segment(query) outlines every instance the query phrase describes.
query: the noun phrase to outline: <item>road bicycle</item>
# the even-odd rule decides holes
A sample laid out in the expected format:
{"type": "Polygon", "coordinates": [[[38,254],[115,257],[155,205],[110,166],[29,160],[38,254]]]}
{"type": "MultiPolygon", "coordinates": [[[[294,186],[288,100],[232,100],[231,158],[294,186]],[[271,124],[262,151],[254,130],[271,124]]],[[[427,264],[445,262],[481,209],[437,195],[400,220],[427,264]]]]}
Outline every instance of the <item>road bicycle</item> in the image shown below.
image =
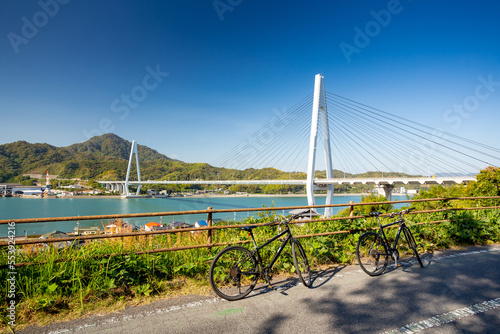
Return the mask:
{"type": "Polygon", "coordinates": [[[358,262],[364,272],[371,276],[381,275],[386,269],[390,257],[395,260],[395,265],[398,266],[399,252],[397,249],[397,244],[402,231],[410,248],[413,252],[420,266],[423,267],[421,259],[417,250],[415,240],[403,217],[403,216],[416,208],[411,208],[390,214],[391,219],[398,215],[400,216],[394,222],[384,225],[380,223],[380,212],[371,212],[367,217],[376,217],[379,227],[378,233],[372,232],[367,232],[360,237],[357,244],[356,253],[358,262]],[[397,224],[400,224],[392,247],[391,247],[384,232],[384,228],[397,224]]]}
{"type": "Polygon", "coordinates": [[[254,249],[250,250],[244,247],[238,246],[230,246],[225,248],[216,255],[211,265],[209,276],[211,286],[216,294],[220,297],[231,301],[241,299],[248,295],[255,287],[259,278],[263,278],[271,289],[272,268],[287,243],[291,244],[292,255],[296,271],[302,284],[307,287],[311,287],[311,273],[307,257],[303,247],[299,241],[293,237],[289,225],[292,219],[298,216],[293,216],[283,221],[276,221],[262,225],[242,226],[240,229],[248,232],[254,244],[254,249]],[[278,224],[278,234],[261,245],[257,245],[252,230],[257,227],[275,225],[278,224]],[[267,266],[264,266],[262,259],[260,255],[260,250],[276,240],[283,237],[282,242],[276,253],[267,266]]]}

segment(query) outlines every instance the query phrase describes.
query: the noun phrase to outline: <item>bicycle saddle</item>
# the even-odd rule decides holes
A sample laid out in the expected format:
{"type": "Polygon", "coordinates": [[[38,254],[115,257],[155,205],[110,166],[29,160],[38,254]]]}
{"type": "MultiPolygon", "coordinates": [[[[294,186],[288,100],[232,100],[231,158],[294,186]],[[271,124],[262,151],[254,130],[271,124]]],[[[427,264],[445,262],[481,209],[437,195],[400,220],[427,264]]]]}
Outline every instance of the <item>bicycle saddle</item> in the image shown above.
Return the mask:
{"type": "Polygon", "coordinates": [[[377,216],[383,213],[381,212],[372,212],[367,216],[373,217],[377,216]]]}
{"type": "Polygon", "coordinates": [[[243,230],[250,232],[253,228],[259,227],[256,225],[250,225],[252,226],[248,226],[238,227],[242,230],[243,230]]]}

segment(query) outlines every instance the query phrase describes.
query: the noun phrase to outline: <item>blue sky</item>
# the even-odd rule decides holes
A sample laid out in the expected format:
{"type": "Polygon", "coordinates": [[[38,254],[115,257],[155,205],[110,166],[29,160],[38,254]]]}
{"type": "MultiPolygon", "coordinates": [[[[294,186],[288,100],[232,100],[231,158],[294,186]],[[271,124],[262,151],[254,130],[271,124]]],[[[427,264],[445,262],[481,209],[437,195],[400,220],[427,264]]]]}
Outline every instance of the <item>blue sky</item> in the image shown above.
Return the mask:
{"type": "Polygon", "coordinates": [[[151,147],[168,156],[188,162],[212,162],[273,119],[273,110],[288,108],[313,91],[314,74],[322,73],[325,77],[326,90],[389,112],[494,146],[500,144],[500,38],[500,3],[493,1],[425,1],[421,0],[381,1],[286,1],[212,0],[154,1],[4,0],[0,5],[0,144],[22,140],[66,146],[110,130],[123,138],[151,147]],[[452,105],[479,102],[469,106],[469,112],[460,114],[452,105]]]}

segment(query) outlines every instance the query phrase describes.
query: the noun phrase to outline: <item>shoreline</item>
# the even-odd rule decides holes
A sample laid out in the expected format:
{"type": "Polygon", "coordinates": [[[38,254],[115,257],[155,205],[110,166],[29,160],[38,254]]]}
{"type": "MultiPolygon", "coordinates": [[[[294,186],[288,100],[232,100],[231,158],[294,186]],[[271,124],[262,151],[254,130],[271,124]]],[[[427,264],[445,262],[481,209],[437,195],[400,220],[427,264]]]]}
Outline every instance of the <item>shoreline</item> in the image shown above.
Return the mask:
{"type": "MultiPolygon", "coordinates": [[[[233,198],[256,197],[307,197],[307,194],[250,194],[238,195],[234,194],[228,195],[215,194],[211,195],[207,194],[201,194],[193,195],[195,194],[188,196],[177,196],[162,198],[154,198],[143,196],[145,197],[133,198],[134,199],[164,199],[187,198],[233,198]]],[[[35,198],[38,199],[101,199],[105,199],[109,198],[114,199],[124,199],[119,195],[79,195],[77,196],[70,196],[59,198],[45,197],[47,198],[35,198]]],[[[343,194],[334,194],[334,197],[364,196],[369,194],[365,193],[347,193],[343,194]]],[[[406,196],[406,194],[393,193],[392,196],[406,196]]],[[[326,194],[315,194],[315,197],[326,197],[326,194]]],[[[32,198],[25,198],[28,199],[34,199],[32,198]]]]}

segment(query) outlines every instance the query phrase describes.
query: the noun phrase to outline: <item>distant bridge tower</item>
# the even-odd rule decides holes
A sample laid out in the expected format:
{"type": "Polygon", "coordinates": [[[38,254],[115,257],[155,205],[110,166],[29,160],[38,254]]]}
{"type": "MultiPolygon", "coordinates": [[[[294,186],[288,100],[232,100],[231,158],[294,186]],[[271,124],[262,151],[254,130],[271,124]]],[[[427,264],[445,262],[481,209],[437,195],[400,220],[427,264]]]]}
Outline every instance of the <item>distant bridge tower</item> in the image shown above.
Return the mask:
{"type": "MultiPolygon", "coordinates": [[[[306,192],[309,205],[315,205],[314,192],[315,189],[327,190],[326,205],[332,204],[334,188],[334,184],[326,185],[321,188],[316,188],[314,181],[315,166],[317,139],[320,114],[321,112],[321,119],[326,169],[326,179],[333,179],[331,152],[330,144],[328,118],[324,82],[324,77],[320,74],[316,74],[315,79],[314,96],[313,103],[311,129],[307,175],[306,192]]],[[[325,208],[325,216],[331,216],[331,208],[325,208]]]]}
{"type": "MultiPolygon", "coordinates": [[[[131,196],[130,192],[129,191],[129,179],[131,166],[134,153],[135,153],[136,162],[137,168],[137,173],[138,181],[140,182],[141,180],[139,164],[139,160],[136,141],[135,143],[135,140],[133,140],[129,159],[126,177],[123,196],[131,196]]],[[[139,183],[136,194],[136,196],[139,196],[140,191],[142,184],[139,183]]]]}

